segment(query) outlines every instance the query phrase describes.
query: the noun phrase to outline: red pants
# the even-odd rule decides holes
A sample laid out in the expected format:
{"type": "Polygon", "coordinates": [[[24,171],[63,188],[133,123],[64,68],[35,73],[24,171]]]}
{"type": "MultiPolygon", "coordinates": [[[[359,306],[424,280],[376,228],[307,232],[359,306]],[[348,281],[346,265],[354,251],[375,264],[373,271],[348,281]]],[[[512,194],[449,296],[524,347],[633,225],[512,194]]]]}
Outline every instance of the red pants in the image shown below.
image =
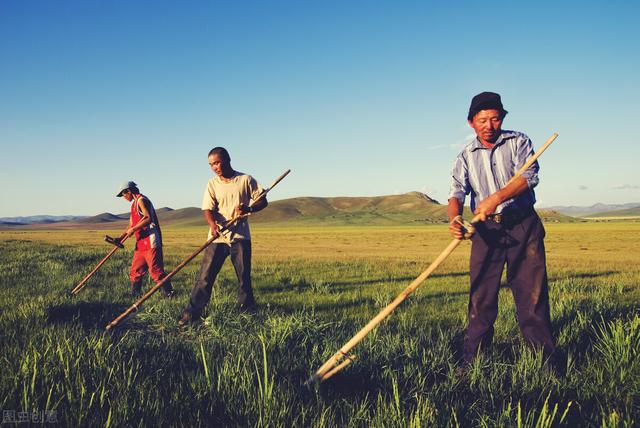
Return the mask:
{"type": "Polygon", "coordinates": [[[152,279],[157,282],[167,275],[164,270],[162,247],[145,250],[135,250],[130,270],[129,276],[132,283],[136,283],[141,280],[148,271],[152,279]]]}

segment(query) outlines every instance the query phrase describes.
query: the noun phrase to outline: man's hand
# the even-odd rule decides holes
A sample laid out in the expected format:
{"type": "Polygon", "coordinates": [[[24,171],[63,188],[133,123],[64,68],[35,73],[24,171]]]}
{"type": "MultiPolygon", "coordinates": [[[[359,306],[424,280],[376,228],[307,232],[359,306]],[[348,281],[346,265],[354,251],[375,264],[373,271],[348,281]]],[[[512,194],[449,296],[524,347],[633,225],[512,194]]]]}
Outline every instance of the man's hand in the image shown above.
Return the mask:
{"type": "Polygon", "coordinates": [[[449,227],[450,232],[453,238],[459,240],[463,239],[463,233],[462,216],[460,215],[455,216],[450,222],[449,227]]]}
{"type": "Polygon", "coordinates": [[[219,230],[217,223],[214,223],[210,224],[210,231],[212,238],[216,238],[220,235],[219,230]]]}
{"type": "Polygon", "coordinates": [[[498,205],[502,202],[499,196],[495,193],[485,199],[476,207],[475,214],[480,216],[480,221],[486,221],[487,216],[494,213],[498,205]]]}
{"type": "Polygon", "coordinates": [[[234,215],[234,216],[238,217],[251,213],[251,211],[249,207],[244,204],[240,204],[236,209],[234,215]]]}

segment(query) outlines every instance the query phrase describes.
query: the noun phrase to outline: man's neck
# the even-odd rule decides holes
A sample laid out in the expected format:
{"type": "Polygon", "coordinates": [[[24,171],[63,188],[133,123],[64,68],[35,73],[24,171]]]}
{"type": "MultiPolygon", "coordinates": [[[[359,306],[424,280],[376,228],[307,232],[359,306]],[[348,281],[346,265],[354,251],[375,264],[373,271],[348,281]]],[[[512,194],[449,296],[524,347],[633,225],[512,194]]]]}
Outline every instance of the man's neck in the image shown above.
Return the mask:
{"type": "Polygon", "coordinates": [[[481,144],[485,147],[489,149],[492,149],[495,145],[495,141],[494,143],[490,143],[490,142],[484,140],[480,140],[481,144]]]}
{"type": "Polygon", "coordinates": [[[226,171],[222,173],[223,174],[219,176],[221,180],[226,182],[231,181],[236,174],[235,170],[231,169],[228,171],[226,171]]]}

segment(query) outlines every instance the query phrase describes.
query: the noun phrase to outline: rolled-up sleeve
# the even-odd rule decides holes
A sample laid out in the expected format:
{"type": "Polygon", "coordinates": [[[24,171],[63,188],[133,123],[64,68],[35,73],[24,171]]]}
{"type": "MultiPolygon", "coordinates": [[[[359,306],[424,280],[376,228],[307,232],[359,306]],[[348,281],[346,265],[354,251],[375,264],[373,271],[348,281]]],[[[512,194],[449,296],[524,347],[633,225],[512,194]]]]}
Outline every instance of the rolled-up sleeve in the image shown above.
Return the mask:
{"type": "Polygon", "coordinates": [[[248,182],[249,186],[249,192],[253,201],[254,201],[261,196],[264,191],[260,184],[252,177],[251,176],[248,182]]]}
{"type": "MultiPolygon", "coordinates": [[[[534,155],[533,144],[529,138],[523,135],[518,141],[517,154],[517,172],[523,166],[530,157],[534,155]]],[[[523,172],[522,177],[526,179],[530,190],[536,187],[539,182],[538,174],[539,168],[538,162],[536,160],[528,169],[523,172]]]]}
{"type": "Polygon", "coordinates": [[[452,181],[448,197],[447,199],[456,198],[464,205],[465,197],[470,191],[470,187],[468,175],[468,168],[464,158],[461,153],[454,162],[451,174],[452,176],[452,181]]]}
{"type": "Polygon", "coordinates": [[[216,210],[217,206],[213,184],[213,180],[209,180],[205,189],[203,196],[202,207],[200,208],[204,211],[205,210],[216,210]]]}

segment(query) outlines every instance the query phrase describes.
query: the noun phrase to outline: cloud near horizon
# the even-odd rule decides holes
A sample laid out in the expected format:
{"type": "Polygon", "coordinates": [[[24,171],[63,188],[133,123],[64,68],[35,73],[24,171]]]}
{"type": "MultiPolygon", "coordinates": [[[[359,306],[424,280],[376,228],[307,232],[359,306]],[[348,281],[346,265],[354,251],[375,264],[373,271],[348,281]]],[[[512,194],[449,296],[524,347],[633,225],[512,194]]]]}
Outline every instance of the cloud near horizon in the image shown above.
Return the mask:
{"type": "Polygon", "coordinates": [[[622,185],[616,185],[612,186],[612,189],[619,190],[638,189],[640,189],[640,185],[624,184],[620,184],[622,185]]]}
{"type": "Polygon", "coordinates": [[[428,147],[429,150],[451,149],[460,150],[461,150],[472,141],[476,137],[476,133],[472,133],[464,137],[464,138],[463,142],[447,144],[444,144],[433,146],[428,147]]]}

